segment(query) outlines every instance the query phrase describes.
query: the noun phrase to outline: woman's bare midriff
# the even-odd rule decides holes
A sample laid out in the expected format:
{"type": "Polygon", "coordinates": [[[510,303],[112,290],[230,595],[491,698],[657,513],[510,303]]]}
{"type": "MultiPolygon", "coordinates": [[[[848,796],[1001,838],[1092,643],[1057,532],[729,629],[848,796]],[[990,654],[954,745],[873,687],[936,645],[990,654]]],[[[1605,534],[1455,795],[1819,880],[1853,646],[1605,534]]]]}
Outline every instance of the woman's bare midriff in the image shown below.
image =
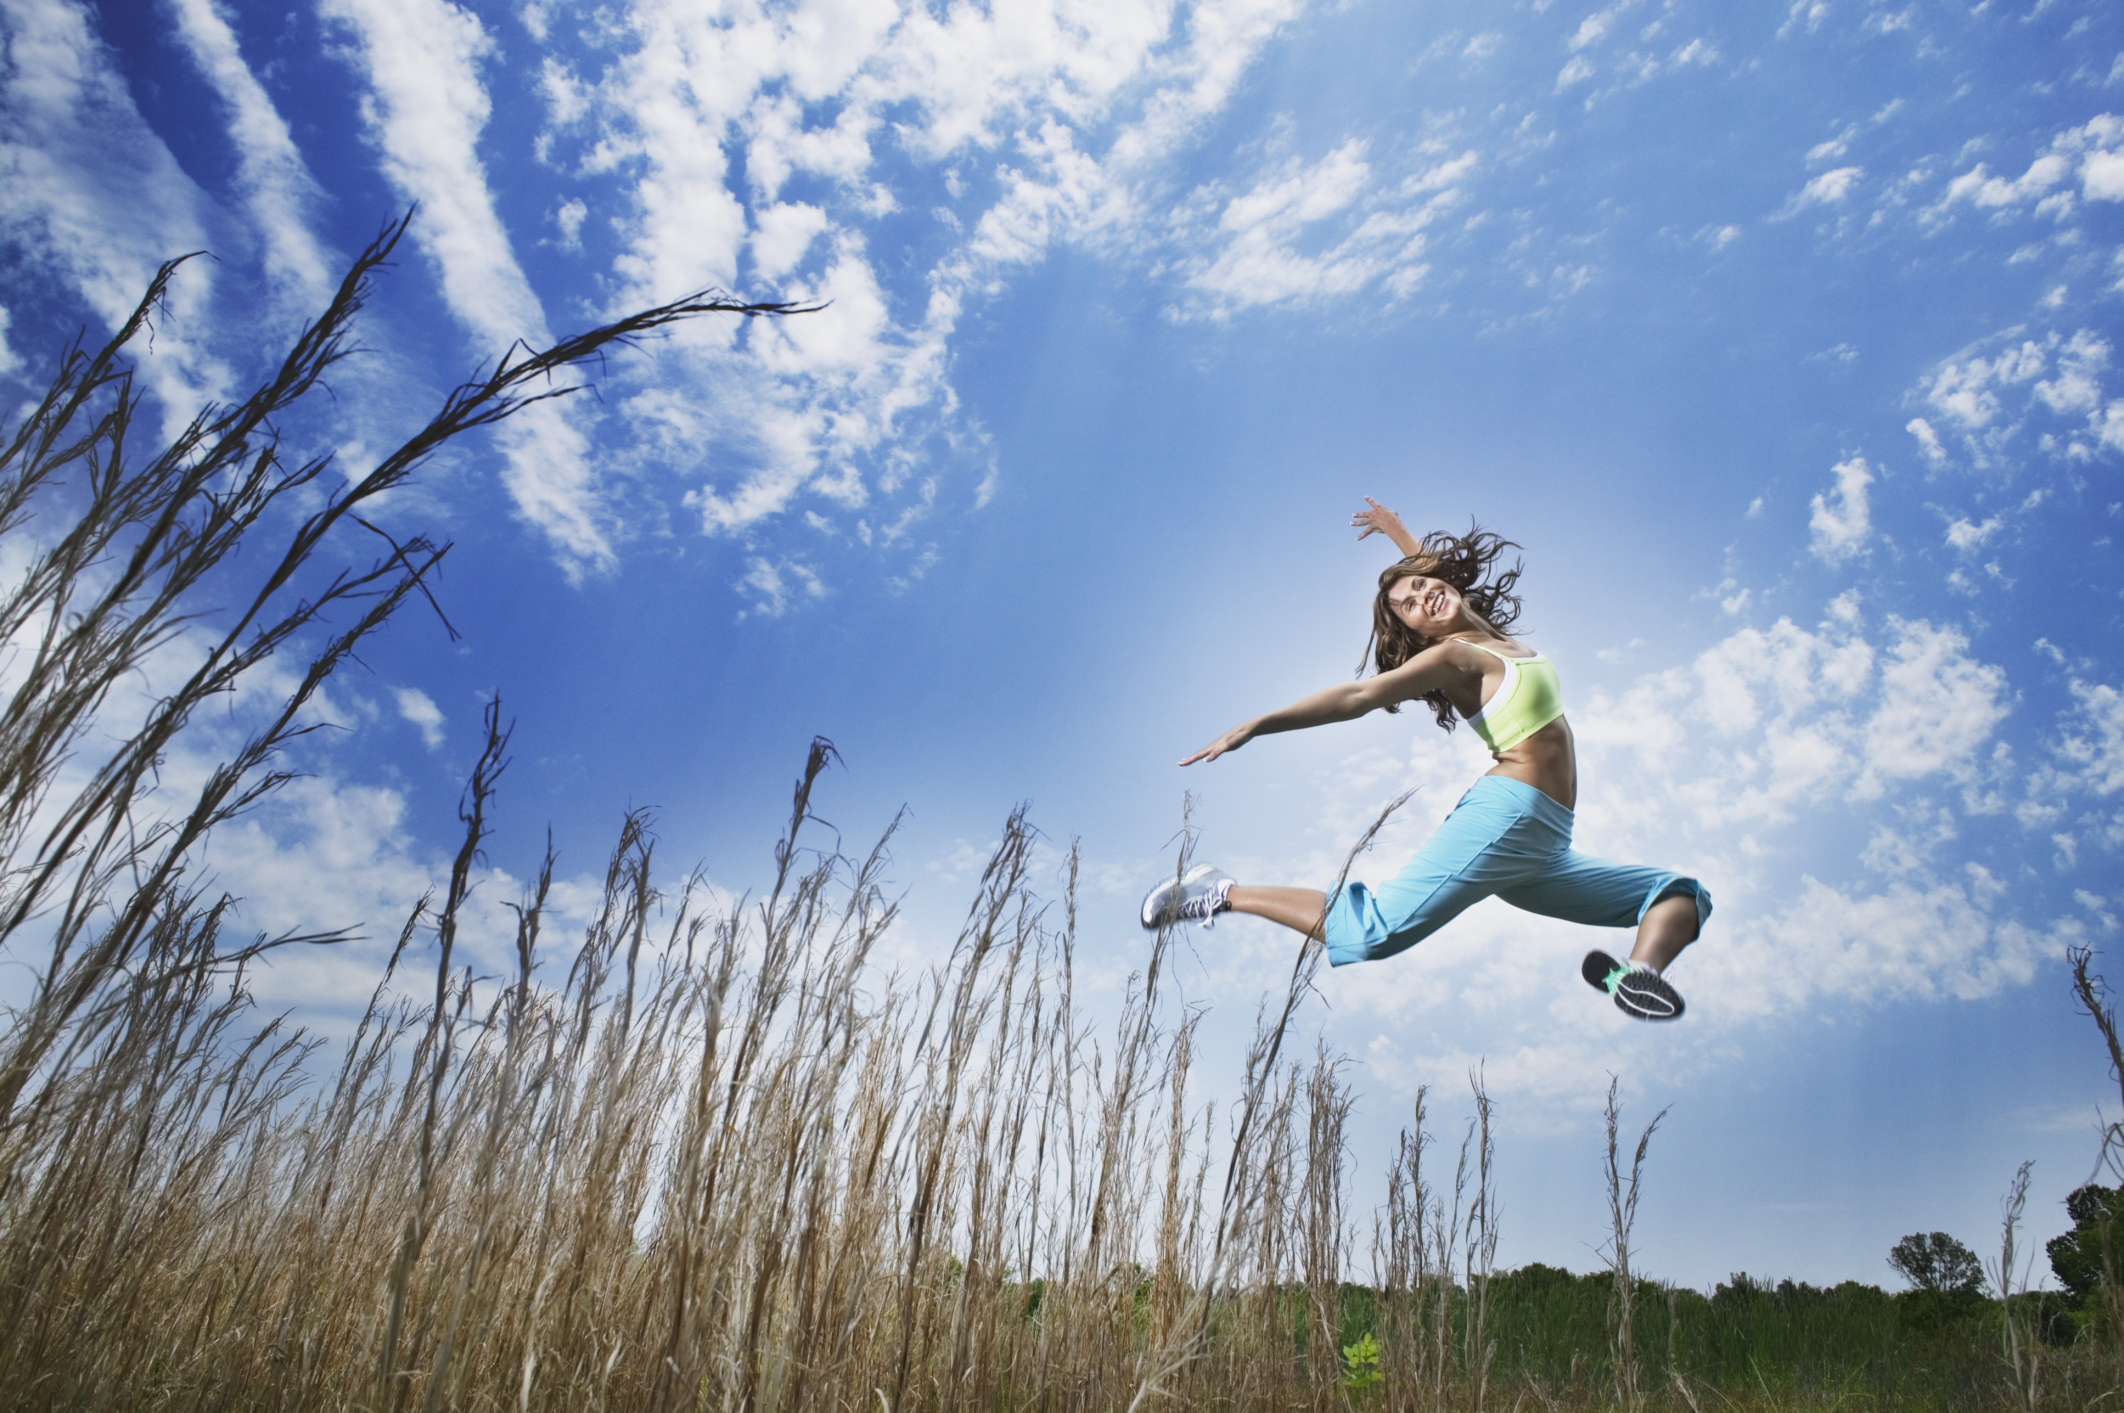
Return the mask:
{"type": "Polygon", "coordinates": [[[1565,718],[1559,717],[1531,736],[1496,756],[1497,764],[1486,774],[1506,776],[1536,788],[1566,808],[1575,810],[1576,782],[1575,751],[1572,734],[1565,718]]]}

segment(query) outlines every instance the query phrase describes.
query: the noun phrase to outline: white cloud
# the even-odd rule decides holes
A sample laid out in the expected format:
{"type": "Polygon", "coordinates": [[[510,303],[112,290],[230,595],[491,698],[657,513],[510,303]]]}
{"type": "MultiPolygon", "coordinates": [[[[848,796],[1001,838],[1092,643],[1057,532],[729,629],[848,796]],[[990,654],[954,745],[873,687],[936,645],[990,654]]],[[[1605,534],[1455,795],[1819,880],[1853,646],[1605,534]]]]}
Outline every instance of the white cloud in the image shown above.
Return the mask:
{"type": "MultiPolygon", "coordinates": [[[[434,263],[446,305],[474,338],[477,354],[490,362],[519,339],[540,347],[552,342],[539,300],[523,274],[494,205],[476,145],[491,108],[477,68],[493,47],[477,17],[446,0],[326,0],[320,12],[352,33],[368,88],[361,107],[386,177],[405,198],[421,206],[413,237],[434,263]]],[[[507,464],[504,480],[520,515],[549,537],[570,575],[609,569],[616,561],[585,434],[561,405],[547,401],[512,418],[499,437],[507,464]]]]}
{"type": "Polygon", "coordinates": [[[737,586],[753,605],[748,612],[771,618],[780,617],[802,598],[823,598],[827,590],[816,573],[807,567],[787,560],[777,562],[755,555],[747,561],[747,572],[737,586]]]}
{"type": "Polygon", "coordinates": [[[2105,113],[2060,134],[2053,142],[2054,152],[2080,154],[2080,173],[2083,198],[2090,200],[2124,200],[2124,151],[2117,150],[2124,144],[2124,118],[2105,113]]]}
{"type": "Polygon", "coordinates": [[[1967,202],[1981,208],[1994,209],[2016,205],[2043,196],[2067,177],[2069,166],[2064,156],[2053,153],[2038,157],[2020,177],[2012,180],[1991,175],[1983,163],[1951,180],[1934,211],[1941,211],[1959,202],[1967,202]]]}
{"type": "Polygon", "coordinates": [[[1942,771],[1955,772],[1976,758],[1977,751],[2008,712],[2005,674],[1999,667],[1970,658],[1967,640],[1958,631],[1921,622],[1892,624],[1898,633],[1881,671],[1879,702],[1866,728],[1865,766],[1853,788],[1860,795],[1877,792],[1881,778],[1908,780],[1942,771]]]}
{"type": "MultiPolygon", "coordinates": [[[[213,832],[198,861],[216,887],[236,897],[233,924],[272,935],[348,929],[353,939],[333,946],[281,950],[246,978],[255,997],[267,1010],[295,1007],[311,1030],[328,1034],[357,1015],[377,983],[385,959],[418,899],[441,895],[449,880],[450,856],[422,846],[407,829],[405,796],[395,790],[356,784],[326,772],[293,779],[258,809],[213,832]]],[[[484,863],[474,872],[472,893],[460,917],[457,960],[486,977],[514,973],[515,917],[507,905],[524,900],[529,891],[520,877],[484,863]]],[[[561,940],[587,926],[596,913],[603,886],[598,876],[582,873],[553,880],[542,933],[561,940]]]]}
{"type": "Polygon", "coordinates": [[[351,30],[369,88],[361,106],[387,176],[400,192],[423,207],[413,234],[435,263],[445,300],[461,322],[496,353],[518,338],[541,344],[549,340],[543,309],[522,274],[494,206],[476,144],[492,108],[477,69],[493,48],[477,16],[444,0],[325,0],[321,14],[351,30]]]}
{"type": "Polygon", "coordinates": [[[2105,797],[2124,789],[2124,694],[2112,686],[2075,680],[2070,684],[2075,704],[2067,719],[2057,750],[2077,784],[2105,797]]]}
{"type": "Polygon", "coordinates": [[[1995,515],[1980,523],[1974,523],[1965,518],[1957,518],[1950,522],[1945,533],[1946,544],[1957,550],[1966,552],[1980,547],[2002,527],[2002,517],[1995,515]]]}
{"type": "MultiPolygon", "coordinates": [[[[892,0],[739,0],[712,13],[675,0],[643,0],[611,14],[621,57],[585,76],[548,57],[549,128],[539,149],[561,164],[575,142],[581,167],[620,184],[616,303],[634,304],[745,280],[750,297],[831,299],[827,311],[773,326],[685,325],[626,371],[618,417],[600,430],[628,439],[626,460],[677,476],[709,533],[744,534],[816,497],[866,514],[852,543],[915,546],[910,527],[956,485],[961,505],[985,501],[997,468],[978,429],[962,425],[948,375],[951,341],[968,302],[988,297],[1013,270],[1065,242],[1158,262],[1185,280],[1187,313],[1218,315],[1247,303],[1306,300],[1371,283],[1401,293],[1422,277],[1420,224],[1458,194],[1401,185],[1418,162],[1399,153],[1388,163],[1340,150],[1326,161],[1326,176],[1374,184],[1360,199],[1275,209],[1273,171],[1253,191],[1223,192],[1221,207],[1173,225],[1175,156],[1226,102],[1259,49],[1301,9],[1302,0],[1219,0],[1183,7],[1165,0],[1090,13],[1069,0],[943,10],[892,0]],[[884,148],[946,188],[936,244],[908,246],[896,227],[892,247],[927,263],[927,300],[905,308],[889,297],[868,253],[873,224],[903,204],[879,165],[884,148]],[[1290,258],[1289,230],[1315,237],[1340,222],[1327,253],[1290,258]],[[782,197],[801,178],[802,200],[782,197]]],[[[800,604],[781,559],[768,553],[750,592],[762,606],[800,604]]]]}
{"type": "Polygon", "coordinates": [[[1937,465],[1946,461],[1946,453],[1935,430],[1926,419],[1919,417],[1911,420],[1905,427],[1917,440],[1921,451],[1929,462],[1937,465]]]}
{"type": "Polygon", "coordinates": [[[1392,186],[1378,181],[1364,142],[1353,138],[1312,164],[1291,160],[1263,175],[1244,191],[1229,195],[1218,189],[1198,190],[1181,220],[1192,244],[1209,250],[1182,263],[1189,286],[1203,297],[1200,308],[1216,318],[1256,305],[1301,302],[1351,293],[1380,282],[1394,295],[1409,293],[1426,274],[1424,228],[1459,199],[1459,187],[1479,161],[1474,151],[1421,168],[1392,186]],[[1338,225],[1340,238],[1311,254],[1302,247],[1320,245],[1315,233],[1324,225],[1338,225]]]}
{"type": "Polygon", "coordinates": [[[828,226],[828,215],[818,207],[802,203],[791,203],[766,207],[755,213],[755,229],[749,243],[755,271],[762,280],[772,281],[780,278],[800,264],[816,239],[828,226]]]}
{"type": "MultiPolygon", "coordinates": [[[[2124,400],[2103,386],[2110,372],[2110,344],[2093,330],[2081,329],[2068,336],[2055,330],[2037,340],[2015,330],[2002,337],[1996,354],[1967,351],[1945,362],[1919,385],[1925,401],[1940,414],[1944,429],[1957,437],[1971,464],[1981,469],[1995,465],[2028,421],[2049,422],[2056,429],[2040,436],[2038,447],[2070,463],[2124,451],[2124,400]]],[[[1942,464],[1946,459],[1940,428],[1925,420],[1925,432],[1910,424],[1931,461],[1942,464]]]]}
{"type": "Polygon", "coordinates": [[[7,334],[11,318],[10,312],[4,305],[0,305],[0,378],[12,373],[23,363],[21,357],[10,347],[7,334]]]}
{"type": "Polygon", "coordinates": [[[400,716],[417,727],[421,734],[424,746],[432,751],[440,748],[445,739],[445,721],[441,710],[425,692],[417,688],[397,688],[394,694],[400,716]]]}
{"type": "Polygon", "coordinates": [[[265,240],[265,272],[286,305],[308,318],[329,296],[335,281],[332,259],[310,231],[309,220],[322,195],[296,147],[287,124],[241,56],[234,33],[215,0],[169,0],[178,35],[197,66],[225,104],[229,133],[237,158],[236,184],[265,240]]]}
{"type": "Polygon", "coordinates": [[[1582,22],[1568,42],[1568,48],[1574,53],[1596,43],[1607,34],[1622,11],[1628,8],[1627,0],[1625,4],[1619,4],[1587,16],[1582,22]]]}
{"type": "Polygon", "coordinates": [[[2054,412],[2067,415],[2090,414],[2101,408],[2103,400],[2100,377],[2107,367],[2110,349],[2106,341],[2091,331],[2082,329],[2057,348],[2057,372],[2052,378],[2036,382],[2033,389],[2037,399],[2054,412]]]}
{"type": "Polygon", "coordinates": [[[1831,7],[1823,0],[1794,0],[1784,23],[1777,32],[1780,39],[1784,38],[1796,28],[1803,25],[1807,33],[1815,33],[1829,13],[1831,7]]]}
{"type": "Polygon", "coordinates": [[[569,199],[555,209],[554,222],[560,233],[561,244],[566,248],[579,248],[581,227],[588,214],[587,204],[579,199],[569,199]]]}
{"type": "Polygon", "coordinates": [[[2085,160],[2082,169],[2083,195],[2090,200],[2124,200],[2124,152],[2104,151],[2090,154],[2085,160]]]}
{"type": "MultiPolygon", "coordinates": [[[[110,53],[95,33],[88,10],[68,0],[11,0],[7,7],[7,60],[0,87],[0,235],[32,252],[113,331],[129,316],[163,260],[209,247],[221,225],[211,203],[181,169],[161,139],[144,122],[110,53]]],[[[163,321],[152,347],[142,345],[135,354],[143,379],[163,402],[165,429],[174,432],[205,401],[223,399],[233,379],[228,369],[189,337],[213,291],[213,263],[195,259],[179,272],[168,293],[169,320],[163,321]]]]}
{"type": "Polygon", "coordinates": [[[1856,184],[1863,176],[1863,168],[1855,165],[1838,168],[1824,173],[1808,181],[1799,192],[1794,194],[1777,214],[1778,219],[1789,217],[1811,206],[1838,204],[1845,200],[1856,184]]]}
{"type": "Polygon", "coordinates": [[[1949,362],[1933,377],[1927,401],[1966,431],[1989,426],[1998,416],[2001,408],[1996,389],[2032,381],[2046,368],[2045,351],[2033,341],[2024,341],[2019,348],[2010,348],[1989,360],[1979,357],[1961,363],[1949,362]]]}
{"type": "Polygon", "coordinates": [[[1966,882],[1893,883],[1877,894],[1836,888],[1803,877],[1796,899],[1775,913],[1750,921],[1688,961],[1701,989],[1717,995],[1721,1011],[1732,1016],[1761,1018],[1792,1011],[1828,997],[1863,997],[1875,1004],[1901,1000],[1976,1000],[2034,980],[2038,963],[2059,957],[2080,926],[2072,918],[2038,931],[1990,912],[1997,885],[1974,864],[1966,882]]]}
{"type": "Polygon", "coordinates": [[[1812,498],[1810,522],[1813,553],[1832,565],[1848,559],[1862,551],[1871,532],[1867,488],[1874,478],[1864,457],[1856,455],[1832,468],[1837,481],[1831,498],[1818,493],[1812,498]]]}
{"type": "Polygon", "coordinates": [[[2062,220],[2074,212],[2074,197],[2068,186],[2077,175],[2082,200],[2124,200],[2124,153],[2116,149],[2124,139],[2124,119],[2104,113],[2077,127],[2062,130],[2017,179],[1992,174],[1984,163],[1954,177],[1938,199],[1921,214],[1929,224],[1944,220],[1959,203],[2004,215],[2033,201],[2035,214],[2062,220]]]}
{"type": "Polygon", "coordinates": [[[1848,149],[1851,140],[1857,136],[1858,128],[1855,123],[1847,126],[1837,136],[1816,145],[1806,153],[1807,164],[1811,166],[1843,156],[1848,149]]]}
{"type": "Polygon", "coordinates": [[[1813,632],[1781,619],[1769,629],[1742,629],[1701,654],[1692,664],[1647,677],[1618,697],[1599,695],[1571,712],[1591,769],[1634,782],[1640,798],[1625,805],[1601,796],[1584,806],[1593,820],[1621,807],[1642,831],[1655,820],[1683,836],[1790,822],[1804,809],[1879,797],[1891,789],[1927,777],[1971,784],[1984,769],[1983,749],[2008,708],[2004,672],[1970,657],[1965,637],[1924,620],[1889,620],[1887,641],[1877,644],[1855,630],[1855,612],[1833,620],[1813,632]]]}

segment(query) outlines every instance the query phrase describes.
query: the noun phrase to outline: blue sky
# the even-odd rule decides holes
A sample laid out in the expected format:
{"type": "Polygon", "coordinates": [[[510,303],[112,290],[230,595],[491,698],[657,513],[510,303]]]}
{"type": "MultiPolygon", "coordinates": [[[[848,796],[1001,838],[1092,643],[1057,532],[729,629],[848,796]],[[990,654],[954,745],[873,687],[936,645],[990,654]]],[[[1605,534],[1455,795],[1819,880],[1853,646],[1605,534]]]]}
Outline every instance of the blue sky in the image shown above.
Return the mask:
{"type": "MultiPolygon", "coordinates": [[[[196,248],[142,368],[166,419],[241,388],[383,221],[417,201],[421,213],[310,436],[354,463],[401,437],[471,364],[703,286],[832,305],[786,324],[698,324],[613,363],[585,395],[441,457],[385,511],[395,528],[454,539],[441,596],[463,639],[409,615],[333,691],[334,732],[281,801],[214,845],[213,865],[259,927],[357,923],[378,936],[444,866],[484,697],[499,689],[519,728],[485,902],[512,898],[551,824],[578,901],[626,807],[655,807],[664,857],[739,890],[759,879],[809,737],[841,747],[821,811],[856,842],[910,806],[894,859],[909,902],[894,960],[916,966],[949,940],[981,851],[1019,800],[1058,848],[1083,842],[1089,994],[1109,1005],[1143,950],[1132,916],[1194,790],[1203,856],[1260,881],[1323,882],[1384,800],[1417,791],[1359,873],[1391,874],[1484,762],[1412,713],[1268,741],[1185,775],[1170,763],[1237,720],[1349,674],[1385,551],[1346,528],[1367,493],[1428,528],[1480,520],[1526,547],[1527,639],[1559,661],[1582,750],[1581,845],[1699,872],[1719,900],[1710,932],[1674,972],[1692,1007],[1678,1027],[1631,1027],[1575,979],[1590,934],[1486,904],[1411,954],[1326,976],[1302,1023],[1348,1053],[1362,1118],[1355,1207],[1366,1209],[1417,1084],[1453,1125],[1474,1062],[1500,1104],[1506,1263],[1596,1264],[1598,1095],[1614,1072],[1638,1121],[1665,1106],[1640,1241],[1648,1270],[1699,1285],[1734,1272],[1884,1282],[1895,1238],[1940,1227],[1986,1249],[2014,1166],[2036,1159],[2034,1234],[2063,1229],[2058,1198],[2088,1175],[2105,1080],[2097,1039],[2066,996],[2064,946],[2115,947],[2124,899],[2124,706],[2118,650],[2124,519],[2124,16],[2095,4],[1306,4],[1301,0],[569,5],[336,0],[296,7],[5,0],[0,394],[20,405],[74,329],[107,330],[161,258],[196,248]]],[[[1197,938],[1179,980],[1232,1073],[1257,1000],[1289,966],[1284,935],[1231,920],[1197,938]]],[[[280,968],[259,993],[328,1025],[376,964],[374,942],[280,968]]]]}

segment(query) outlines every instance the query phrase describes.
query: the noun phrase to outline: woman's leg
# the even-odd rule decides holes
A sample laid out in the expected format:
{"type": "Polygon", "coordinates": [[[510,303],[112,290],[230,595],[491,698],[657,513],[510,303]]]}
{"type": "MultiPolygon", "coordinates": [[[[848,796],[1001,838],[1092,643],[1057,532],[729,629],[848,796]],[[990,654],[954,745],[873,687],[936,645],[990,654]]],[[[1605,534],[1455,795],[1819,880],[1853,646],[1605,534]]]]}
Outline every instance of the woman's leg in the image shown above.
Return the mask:
{"type": "MultiPolygon", "coordinates": [[[[1433,932],[1474,903],[1538,869],[1560,847],[1546,838],[1519,838],[1530,828],[1540,835],[1539,823],[1528,818],[1525,799],[1540,792],[1498,776],[1481,777],[1406,867],[1376,891],[1355,880],[1345,884],[1338,898],[1307,888],[1243,886],[1219,876],[1193,885],[1200,892],[1192,907],[1234,911],[1268,919],[1302,934],[1323,936],[1330,964],[1337,966],[1394,955],[1433,932]]],[[[1142,907],[1145,927],[1157,926],[1178,880],[1155,888],[1142,907]]]]}
{"type": "Polygon", "coordinates": [[[1631,959],[1661,969],[1695,939],[1712,906],[1707,891],[1692,877],[1653,867],[1617,864],[1568,849],[1551,860],[1541,876],[1525,884],[1497,891],[1507,903],[1531,912],[1592,926],[1637,929],[1631,959]]]}
{"type": "Polygon", "coordinates": [[[1676,893],[1662,898],[1647,910],[1638,925],[1631,961],[1648,965],[1662,972],[1699,934],[1699,906],[1695,895],[1676,893]]]}
{"type": "Polygon", "coordinates": [[[1327,908],[1328,896],[1316,890],[1288,887],[1249,887],[1234,884],[1225,897],[1230,910],[1268,919],[1309,936],[1320,928],[1327,908]]]}

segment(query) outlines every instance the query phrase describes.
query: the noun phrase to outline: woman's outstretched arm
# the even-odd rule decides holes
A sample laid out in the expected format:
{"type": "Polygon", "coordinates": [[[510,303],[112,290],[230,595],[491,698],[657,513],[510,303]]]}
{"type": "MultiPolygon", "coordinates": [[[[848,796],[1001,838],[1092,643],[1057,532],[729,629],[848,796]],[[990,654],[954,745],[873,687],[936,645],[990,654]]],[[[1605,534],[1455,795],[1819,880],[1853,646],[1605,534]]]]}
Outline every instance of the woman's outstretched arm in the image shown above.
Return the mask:
{"type": "Polygon", "coordinates": [[[1366,496],[1368,509],[1354,514],[1350,524],[1362,527],[1358,537],[1359,541],[1374,533],[1383,533],[1395,544],[1404,557],[1413,556],[1421,548],[1420,541],[1407,530],[1395,511],[1366,496]]]}
{"type": "Polygon", "coordinates": [[[1328,687],[1286,707],[1265,714],[1231,729],[1201,750],[1178,762],[1183,766],[1214,759],[1247,743],[1256,736],[1298,730],[1358,718],[1382,707],[1416,697],[1483,668],[1482,662],[1458,660],[1463,657],[1473,659],[1475,650],[1456,642],[1445,642],[1423,651],[1392,671],[1361,680],[1328,687]]]}

